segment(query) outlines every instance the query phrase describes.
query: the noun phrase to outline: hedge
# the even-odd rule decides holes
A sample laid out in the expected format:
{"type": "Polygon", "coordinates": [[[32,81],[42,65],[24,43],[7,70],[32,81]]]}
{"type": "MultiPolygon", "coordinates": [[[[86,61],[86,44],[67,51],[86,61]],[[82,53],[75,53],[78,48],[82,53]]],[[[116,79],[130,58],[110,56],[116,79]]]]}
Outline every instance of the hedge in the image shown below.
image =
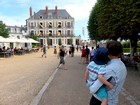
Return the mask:
{"type": "MultiPolygon", "coordinates": [[[[130,52],[130,48],[123,48],[123,52],[125,53],[129,53],[130,52]]],[[[137,48],[137,52],[140,52],[140,48],[137,48]]]]}

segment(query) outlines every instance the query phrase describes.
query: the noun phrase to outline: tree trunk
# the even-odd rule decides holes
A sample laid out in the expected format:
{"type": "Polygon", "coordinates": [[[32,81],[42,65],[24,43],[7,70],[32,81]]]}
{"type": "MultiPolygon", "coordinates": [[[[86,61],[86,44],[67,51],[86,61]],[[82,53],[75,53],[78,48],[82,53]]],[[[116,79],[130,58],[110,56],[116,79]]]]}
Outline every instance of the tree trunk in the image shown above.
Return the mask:
{"type": "Polygon", "coordinates": [[[137,49],[137,41],[139,40],[135,39],[132,39],[134,40],[130,39],[130,43],[131,47],[130,51],[130,55],[131,59],[132,57],[136,51],[137,49]]]}

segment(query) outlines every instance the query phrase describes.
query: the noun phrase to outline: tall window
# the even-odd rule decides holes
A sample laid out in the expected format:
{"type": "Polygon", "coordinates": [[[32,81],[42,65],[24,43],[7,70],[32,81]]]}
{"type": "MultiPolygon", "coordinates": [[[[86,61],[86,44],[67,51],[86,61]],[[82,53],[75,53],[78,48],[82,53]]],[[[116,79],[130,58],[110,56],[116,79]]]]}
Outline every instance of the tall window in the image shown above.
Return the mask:
{"type": "Polygon", "coordinates": [[[58,34],[59,37],[62,33],[61,30],[58,30],[57,34],[58,34]]]}
{"type": "Polygon", "coordinates": [[[52,30],[49,30],[49,36],[52,36],[52,30]]]}
{"type": "Polygon", "coordinates": [[[70,30],[68,30],[67,33],[68,36],[70,36],[70,30]]]}
{"type": "Polygon", "coordinates": [[[51,28],[52,28],[52,22],[49,22],[48,27],[51,28]]]}
{"type": "Polygon", "coordinates": [[[70,22],[67,23],[67,28],[70,28],[70,22]]]}
{"type": "Polygon", "coordinates": [[[31,23],[31,28],[33,28],[33,23],[31,23]]]}
{"type": "Polygon", "coordinates": [[[61,28],[62,24],[61,26],[61,22],[58,22],[58,28],[61,28]]]}
{"type": "Polygon", "coordinates": [[[43,16],[41,14],[39,18],[42,19],[43,19],[43,16]]]}
{"type": "Polygon", "coordinates": [[[39,28],[43,28],[43,23],[41,21],[39,24],[39,28]]]}

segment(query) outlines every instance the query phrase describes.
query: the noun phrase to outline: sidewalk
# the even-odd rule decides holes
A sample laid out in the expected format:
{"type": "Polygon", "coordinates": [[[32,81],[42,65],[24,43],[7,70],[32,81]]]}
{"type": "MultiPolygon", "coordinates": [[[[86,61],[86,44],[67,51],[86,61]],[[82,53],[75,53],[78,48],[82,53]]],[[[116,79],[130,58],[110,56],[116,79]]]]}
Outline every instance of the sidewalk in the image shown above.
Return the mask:
{"type": "MultiPolygon", "coordinates": [[[[79,53],[76,53],[74,57],[67,56],[66,63],[66,67],[68,70],[59,69],[54,78],[52,82],[51,82],[46,90],[43,95],[38,105],[89,105],[90,97],[91,99],[91,94],[90,94],[88,89],[85,85],[84,72],[87,65],[85,64],[78,64],[80,57],[79,53]]],[[[121,94],[120,96],[120,100],[119,105],[133,105],[135,104],[130,104],[129,101],[126,100],[125,96],[121,94]]]]}

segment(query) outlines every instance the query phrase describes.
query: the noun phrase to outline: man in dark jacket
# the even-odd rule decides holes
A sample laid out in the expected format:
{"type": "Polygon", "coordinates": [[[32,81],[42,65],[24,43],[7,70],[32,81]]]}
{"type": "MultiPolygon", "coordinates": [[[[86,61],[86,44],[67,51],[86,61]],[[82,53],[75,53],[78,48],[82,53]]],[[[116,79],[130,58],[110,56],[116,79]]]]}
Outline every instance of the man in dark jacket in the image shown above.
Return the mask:
{"type": "Polygon", "coordinates": [[[71,57],[74,57],[74,53],[75,49],[72,43],[71,50],[71,57]]]}

